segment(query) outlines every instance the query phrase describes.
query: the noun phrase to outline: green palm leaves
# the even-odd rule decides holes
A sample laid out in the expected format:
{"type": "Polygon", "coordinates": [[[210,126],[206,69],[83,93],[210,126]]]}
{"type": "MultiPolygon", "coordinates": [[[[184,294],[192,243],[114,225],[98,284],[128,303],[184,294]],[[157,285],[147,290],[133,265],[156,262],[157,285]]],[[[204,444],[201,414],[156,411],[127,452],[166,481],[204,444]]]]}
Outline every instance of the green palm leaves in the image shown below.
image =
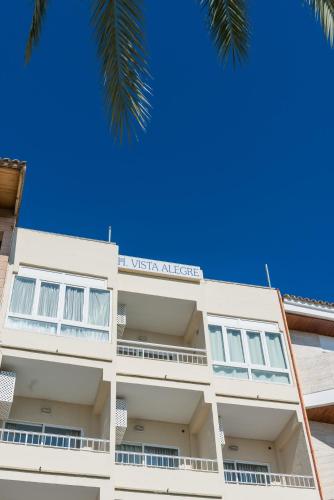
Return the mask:
{"type": "Polygon", "coordinates": [[[98,50],[102,63],[103,76],[108,108],[110,112],[110,120],[114,135],[122,140],[125,131],[129,137],[136,135],[135,122],[139,125],[141,129],[145,130],[147,121],[149,117],[149,103],[147,97],[150,89],[147,83],[148,74],[144,41],[143,27],[142,0],[96,0],[93,22],[97,38],[98,50]]]}
{"type": "Polygon", "coordinates": [[[201,0],[201,4],[207,8],[209,25],[209,29],[218,52],[219,57],[224,61],[228,61],[230,54],[232,57],[233,63],[246,57],[248,48],[249,36],[249,28],[248,24],[245,0],[201,0]]]}
{"type": "Polygon", "coordinates": [[[26,47],[25,58],[28,63],[32,52],[33,46],[37,44],[39,40],[41,31],[42,23],[44,19],[47,7],[47,0],[35,0],[33,16],[28,40],[26,47]]]}
{"type": "MultiPolygon", "coordinates": [[[[103,78],[103,82],[110,119],[110,125],[115,138],[121,140],[124,136],[137,138],[137,128],[144,130],[150,117],[150,107],[148,98],[150,94],[148,65],[145,44],[143,10],[143,0],[93,0],[92,23],[95,31],[103,78]]],[[[206,12],[208,26],[220,59],[226,63],[231,57],[233,63],[246,58],[249,44],[249,25],[247,17],[247,0],[197,0],[206,12]]],[[[322,26],[326,37],[332,46],[334,42],[334,0],[302,0],[312,7],[322,26]]],[[[34,0],[34,12],[26,49],[26,61],[29,61],[34,46],[38,43],[43,22],[48,4],[48,0],[34,0]]]]}
{"type": "Polygon", "coordinates": [[[305,0],[310,6],[314,8],[315,14],[317,18],[319,18],[321,24],[326,37],[329,41],[331,46],[333,46],[334,36],[334,0],[305,0]]]}

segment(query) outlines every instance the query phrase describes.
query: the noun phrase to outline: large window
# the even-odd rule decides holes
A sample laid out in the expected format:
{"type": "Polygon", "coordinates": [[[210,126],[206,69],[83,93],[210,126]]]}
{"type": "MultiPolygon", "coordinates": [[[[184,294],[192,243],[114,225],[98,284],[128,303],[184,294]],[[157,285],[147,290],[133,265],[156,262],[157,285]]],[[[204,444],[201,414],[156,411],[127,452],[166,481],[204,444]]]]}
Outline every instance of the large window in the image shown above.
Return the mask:
{"type": "Polygon", "coordinates": [[[224,471],[225,481],[229,483],[255,484],[259,484],[263,485],[270,484],[270,472],[268,464],[256,464],[248,462],[241,462],[228,460],[224,461],[224,471]]]}
{"type": "Polygon", "coordinates": [[[250,379],[257,381],[271,382],[285,384],[290,383],[290,378],[283,337],[279,331],[266,331],[267,327],[271,325],[257,323],[255,324],[246,321],[211,317],[209,320],[209,331],[214,373],[227,378],[250,379]]]}
{"type": "Polygon", "coordinates": [[[12,442],[22,444],[30,444],[64,448],[80,448],[80,438],[82,434],[81,430],[72,428],[53,426],[45,424],[39,424],[11,421],[7,421],[4,426],[4,430],[2,434],[2,440],[6,442],[12,442]]]}
{"type": "Polygon", "coordinates": [[[133,444],[127,443],[116,445],[116,463],[143,465],[150,467],[175,468],[179,468],[179,451],[177,448],[169,447],[163,447],[155,445],[146,445],[138,443],[133,444]]]}
{"type": "Polygon", "coordinates": [[[109,341],[110,309],[110,292],[103,288],[104,280],[99,280],[68,275],[68,274],[23,268],[19,274],[14,279],[6,326],[16,329],[31,330],[44,333],[104,341],[109,341]]]}

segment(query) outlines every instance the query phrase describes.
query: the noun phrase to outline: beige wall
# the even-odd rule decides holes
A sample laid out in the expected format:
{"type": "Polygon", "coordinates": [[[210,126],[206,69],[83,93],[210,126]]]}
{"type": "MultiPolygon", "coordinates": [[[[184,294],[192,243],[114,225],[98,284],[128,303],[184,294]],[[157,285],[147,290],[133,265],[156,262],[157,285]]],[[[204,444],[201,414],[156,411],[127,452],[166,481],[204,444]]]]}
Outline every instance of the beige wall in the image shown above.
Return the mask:
{"type": "Polygon", "coordinates": [[[324,491],[324,500],[334,500],[334,475],[333,471],[334,467],[334,425],[330,424],[310,421],[310,427],[312,436],[313,444],[315,451],[319,468],[321,479],[324,491]]]}
{"type": "Polygon", "coordinates": [[[207,458],[217,460],[216,444],[213,422],[212,413],[210,410],[203,424],[197,435],[199,457],[207,458]]]}
{"type": "Polygon", "coordinates": [[[180,454],[182,456],[191,456],[192,452],[190,445],[189,429],[188,425],[161,422],[138,419],[129,419],[127,429],[124,437],[123,442],[138,443],[148,444],[179,448],[180,454]],[[134,429],[135,425],[141,425],[144,427],[144,431],[137,431],[134,429]]]}
{"type": "Polygon", "coordinates": [[[255,463],[268,464],[272,472],[276,472],[279,470],[277,462],[275,443],[268,441],[248,439],[244,439],[232,437],[226,437],[226,443],[223,449],[223,456],[224,460],[237,460],[255,463]],[[238,446],[239,450],[235,451],[229,449],[230,445],[238,446]]]}
{"type": "Polygon", "coordinates": [[[184,338],[181,336],[179,336],[164,334],[139,330],[135,330],[126,328],[123,336],[121,340],[130,340],[141,341],[151,343],[162,344],[174,346],[184,346],[184,338]]]}
{"type": "Polygon", "coordinates": [[[12,407],[9,420],[16,420],[28,422],[72,427],[82,429],[84,436],[99,438],[101,437],[100,421],[100,417],[93,414],[93,406],[73,404],[47,400],[19,397],[15,397],[12,407]],[[51,414],[47,414],[40,412],[43,407],[51,408],[51,414]]]}

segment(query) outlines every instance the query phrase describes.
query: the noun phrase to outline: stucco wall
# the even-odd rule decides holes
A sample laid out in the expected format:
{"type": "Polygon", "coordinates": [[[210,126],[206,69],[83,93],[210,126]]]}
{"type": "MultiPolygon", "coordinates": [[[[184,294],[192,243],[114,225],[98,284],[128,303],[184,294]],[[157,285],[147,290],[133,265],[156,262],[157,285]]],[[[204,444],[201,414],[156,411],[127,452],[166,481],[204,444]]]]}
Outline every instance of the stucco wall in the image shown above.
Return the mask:
{"type": "Polygon", "coordinates": [[[272,472],[278,472],[275,444],[269,441],[236,438],[234,437],[226,437],[226,443],[223,449],[223,456],[224,460],[237,460],[250,462],[268,464],[272,472]],[[230,445],[238,446],[238,450],[234,451],[229,449],[230,445]]]}
{"type": "Polygon", "coordinates": [[[39,423],[54,425],[67,426],[77,428],[82,428],[85,436],[100,438],[100,422],[99,417],[93,415],[93,406],[74,404],[38,399],[19,397],[15,397],[11,410],[10,416],[10,420],[18,420],[26,422],[39,423]],[[41,408],[51,408],[51,414],[46,414],[41,412],[41,408]]]}
{"type": "Polygon", "coordinates": [[[179,448],[179,452],[181,456],[191,456],[192,451],[190,445],[189,430],[188,425],[161,422],[139,419],[129,419],[123,442],[139,443],[179,448]],[[144,427],[144,431],[138,431],[134,429],[135,425],[140,425],[144,427]]]}

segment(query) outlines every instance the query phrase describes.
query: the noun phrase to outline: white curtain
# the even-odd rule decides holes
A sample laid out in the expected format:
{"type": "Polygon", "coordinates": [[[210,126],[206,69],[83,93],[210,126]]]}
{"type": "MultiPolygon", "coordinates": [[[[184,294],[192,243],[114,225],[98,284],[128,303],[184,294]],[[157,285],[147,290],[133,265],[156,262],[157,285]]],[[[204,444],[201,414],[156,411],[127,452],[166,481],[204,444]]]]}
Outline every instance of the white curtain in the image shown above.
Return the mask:
{"type": "Polygon", "coordinates": [[[41,333],[56,334],[57,328],[57,324],[41,321],[31,320],[27,319],[23,319],[9,316],[6,324],[9,328],[21,330],[30,330],[41,333]]]}
{"type": "Polygon", "coordinates": [[[222,328],[219,326],[213,325],[209,325],[210,340],[212,357],[214,361],[224,361],[226,360],[225,356],[225,352],[223,343],[222,328]]]}
{"type": "Polygon", "coordinates": [[[235,362],[244,362],[244,356],[241,337],[241,333],[239,330],[227,329],[227,333],[230,355],[230,361],[235,362]]]}
{"type": "Polygon", "coordinates": [[[68,286],[66,288],[65,297],[64,318],[73,321],[83,321],[83,311],[84,293],[84,289],[68,286]]]}
{"type": "Polygon", "coordinates": [[[230,367],[218,365],[213,365],[213,370],[215,374],[220,375],[227,378],[234,378],[241,379],[245,380],[248,379],[248,371],[246,368],[230,367]]]}
{"type": "Polygon", "coordinates": [[[27,314],[31,314],[32,310],[34,296],[35,286],[35,280],[26,277],[16,276],[14,282],[12,294],[10,307],[10,311],[14,313],[27,314]]]}
{"type": "Polygon", "coordinates": [[[262,349],[260,333],[254,332],[247,332],[248,343],[249,351],[251,362],[252,364],[263,365],[265,364],[264,359],[263,351],[262,349]]]}
{"type": "Polygon", "coordinates": [[[261,370],[252,370],[252,379],[260,381],[275,383],[284,384],[288,384],[289,382],[289,375],[286,373],[273,372],[261,370]]]}
{"type": "Polygon", "coordinates": [[[57,316],[58,303],[59,293],[59,285],[51,283],[43,282],[41,284],[39,301],[38,310],[38,315],[42,316],[53,317],[57,316]]]}
{"type": "Polygon", "coordinates": [[[90,289],[89,296],[89,317],[88,321],[90,324],[102,326],[109,326],[110,297],[109,291],[94,289],[90,289]]]}
{"type": "Polygon", "coordinates": [[[103,331],[67,325],[61,325],[61,335],[72,337],[75,337],[88,340],[92,340],[106,342],[109,340],[109,334],[107,331],[103,331]]]}
{"type": "Polygon", "coordinates": [[[281,339],[280,334],[274,333],[266,333],[266,339],[268,350],[270,361],[270,365],[275,368],[286,368],[286,365],[282,347],[281,339]]]}

